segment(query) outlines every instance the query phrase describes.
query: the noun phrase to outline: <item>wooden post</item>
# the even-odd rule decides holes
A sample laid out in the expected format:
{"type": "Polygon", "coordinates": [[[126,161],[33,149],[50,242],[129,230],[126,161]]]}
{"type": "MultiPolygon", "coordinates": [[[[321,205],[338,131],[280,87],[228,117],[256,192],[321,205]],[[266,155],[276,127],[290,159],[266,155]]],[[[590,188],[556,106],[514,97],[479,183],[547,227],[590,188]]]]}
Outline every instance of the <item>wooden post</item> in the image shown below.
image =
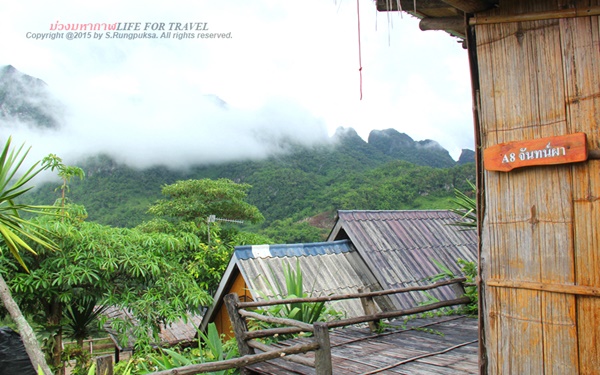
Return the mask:
{"type": "MultiPolygon", "coordinates": [[[[374,301],[372,296],[368,296],[366,297],[361,297],[360,300],[364,310],[365,315],[374,315],[378,312],[374,301]]],[[[368,322],[369,327],[372,332],[377,332],[380,326],[381,320],[379,319],[377,320],[368,322]]],[[[369,292],[371,291],[361,287],[358,289],[358,293],[369,292]]]]}
{"type": "Polygon", "coordinates": [[[454,283],[456,284],[451,284],[451,288],[455,294],[456,298],[460,298],[464,296],[465,296],[465,291],[463,283],[454,283]]]}
{"type": "Polygon", "coordinates": [[[97,367],[96,368],[96,375],[113,375],[113,360],[111,355],[107,355],[107,356],[98,357],[96,360],[97,367]]]}
{"type": "Polygon", "coordinates": [[[331,375],[332,373],[331,346],[330,347],[329,329],[327,323],[321,322],[314,322],[314,337],[319,346],[315,353],[315,365],[316,375],[331,375]]]}
{"type": "MultiPolygon", "coordinates": [[[[248,330],[245,319],[238,313],[238,303],[240,302],[239,297],[235,292],[225,295],[224,300],[227,310],[231,322],[238,346],[239,354],[241,356],[255,354],[254,349],[249,346],[246,340],[246,333],[248,330]]],[[[240,374],[248,374],[248,371],[244,368],[240,368],[240,374]]]]}
{"type": "MultiPolygon", "coordinates": [[[[456,298],[460,298],[466,295],[466,292],[464,288],[464,284],[462,282],[460,283],[451,284],[450,286],[452,290],[455,294],[456,298]]],[[[465,304],[462,306],[466,306],[469,304],[465,304]]]]}

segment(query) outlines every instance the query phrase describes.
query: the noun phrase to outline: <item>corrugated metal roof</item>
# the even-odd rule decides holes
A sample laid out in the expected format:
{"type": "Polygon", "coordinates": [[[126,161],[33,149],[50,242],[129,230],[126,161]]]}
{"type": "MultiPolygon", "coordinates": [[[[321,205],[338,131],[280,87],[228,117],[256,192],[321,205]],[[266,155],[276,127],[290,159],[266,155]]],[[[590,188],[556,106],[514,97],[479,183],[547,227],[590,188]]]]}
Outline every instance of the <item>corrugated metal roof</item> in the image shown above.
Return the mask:
{"type": "MultiPolygon", "coordinates": [[[[432,283],[427,279],[441,272],[431,260],[438,261],[453,271],[455,275],[460,275],[460,268],[456,262],[459,258],[469,261],[477,261],[477,233],[472,230],[464,230],[451,224],[460,220],[459,216],[449,211],[441,210],[429,210],[427,211],[338,211],[338,219],[328,240],[337,240],[345,237],[349,238],[384,289],[391,289],[432,283]]],[[[397,308],[409,308],[426,301],[428,297],[422,293],[410,293],[391,296],[397,308]]],[[[439,300],[455,298],[455,293],[448,287],[444,287],[430,293],[439,300]]]]}
{"type": "MultiPolygon", "coordinates": [[[[188,314],[186,322],[181,319],[169,325],[161,325],[161,330],[159,334],[160,343],[157,344],[160,346],[170,346],[182,343],[190,342],[194,340],[197,333],[197,328],[200,324],[202,320],[201,315],[188,314]]],[[[114,306],[111,306],[103,313],[108,319],[103,328],[108,332],[115,343],[120,350],[132,350],[135,344],[135,337],[132,332],[128,332],[127,337],[127,342],[122,342],[118,340],[119,336],[117,332],[112,328],[111,324],[112,320],[117,319],[125,320],[137,325],[137,321],[130,312],[125,309],[114,306]]]]}
{"type": "MultiPolygon", "coordinates": [[[[357,293],[359,288],[381,289],[374,276],[352,245],[347,239],[341,241],[305,244],[281,245],[271,245],[258,249],[247,246],[236,248],[235,254],[238,259],[237,264],[255,300],[264,299],[260,296],[265,294],[269,299],[281,297],[272,291],[277,291],[277,285],[285,286],[284,266],[289,264],[294,270],[298,261],[302,271],[304,291],[313,297],[352,293],[357,293]]],[[[333,303],[332,307],[338,311],[342,311],[349,317],[363,315],[363,310],[359,300],[347,300],[333,303]]]]}
{"type": "Polygon", "coordinates": [[[260,245],[238,246],[235,249],[235,253],[238,259],[243,260],[254,258],[275,257],[295,257],[346,253],[352,251],[351,245],[349,241],[342,240],[342,241],[311,243],[288,244],[266,245],[260,245]]]}

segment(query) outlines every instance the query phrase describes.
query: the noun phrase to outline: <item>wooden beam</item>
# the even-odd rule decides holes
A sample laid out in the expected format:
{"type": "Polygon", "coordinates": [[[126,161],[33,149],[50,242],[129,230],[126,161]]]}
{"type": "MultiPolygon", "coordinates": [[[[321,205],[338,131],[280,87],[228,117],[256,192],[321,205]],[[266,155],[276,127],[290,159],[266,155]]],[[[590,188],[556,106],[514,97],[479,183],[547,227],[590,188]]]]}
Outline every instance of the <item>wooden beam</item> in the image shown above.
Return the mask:
{"type": "MultiPolygon", "coordinates": [[[[382,12],[387,11],[397,11],[414,12],[415,4],[414,0],[402,0],[398,1],[394,0],[377,0],[376,4],[377,10],[382,12]]],[[[417,4],[417,10],[438,9],[441,8],[449,8],[448,4],[447,4],[442,0],[418,0],[416,6],[417,4]]]]}
{"type": "MultiPolygon", "coordinates": [[[[238,309],[238,314],[246,318],[251,318],[256,320],[263,321],[268,323],[277,324],[288,326],[296,327],[306,332],[313,332],[313,325],[309,324],[296,320],[292,319],[277,317],[270,316],[256,313],[242,309],[238,309]]],[[[245,331],[243,336],[245,339],[245,331]]],[[[237,330],[236,335],[237,337],[237,330]]]]}
{"type": "Polygon", "coordinates": [[[454,30],[459,31],[463,34],[465,33],[466,27],[465,19],[462,17],[454,17],[432,18],[422,18],[419,24],[420,29],[424,31],[431,30],[454,30]]]}
{"type": "Polygon", "coordinates": [[[304,353],[310,350],[314,350],[318,344],[314,343],[299,344],[268,352],[244,356],[227,360],[190,365],[172,369],[152,373],[148,375],[192,375],[210,372],[220,371],[235,368],[242,368],[249,365],[274,359],[289,355],[304,353]]]}
{"type": "Polygon", "coordinates": [[[318,297],[281,299],[265,301],[243,302],[238,302],[237,307],[241,309],[246,308],[251,308],[284,304],[312,302],[324,302],[366,297],[378,297],[393,294],[410,292],[415,291],[422,291],[434,289],[442,286],[465,282],[467,278],[461,277],[440,281],[433,284],[392,289],[363,293],[352,293],[341,295],[335,295],[318,297]]]}
{"type": "Polygon", "coordinates": [[[462,11],[466,13],[474,13],[482,11],[489,9],[493,7],[497,4],[497,1],[491,0],[442,0],[447,4],[462,11]]]}
{"type": "MultiPolygon", "coordinates": [[[[315,368],[315,361],[312,359],[295,355],[285,355],[278,358],[288,361],[296,363],[310,367],[315,368]]],[[[255,340],[249,340],[248,343],[251,347],[262,351],[266,353],[281,349],[260,342],[255,340]]],[[[301,348],[303,351],[305,348],[305,352],[317,350],[319,347],[317,341],[304,344],[301,348]]]]}
{"type": "Polygon", "coordinates": [[[489,286],[504,288],[524,289],[557,293],[578,295],[587,296],[600,297],[600,288],[598,287],[577,285],[555,284],[536,282],[521,281],[499,280],[488,279],[485,284],[489,286]]]}
{"type": "Polygon", "coordinates": [[[510,15],[486,16],[472,17],[469,21],[469,25],[492,24],[519,22],[534,21],[555,19],[581,17],[596,16],[600,15],[600,6],[591,6],[587,7],[562,9],[558,10],[510,15]]]}
{"type": "Polygon", "coordinates": [[[364,323],[375,320],[395,318],[402,316],[411,315],[434,310],[444,307],[466,304],[470,303],[470,297],[462,297],[457,299],[442,301],[430,304],[403,310],[399,310],[388,312],[380,312],[376,314],[370,315],[331,321],[327,323],[328,327],[334,328],[357,324],[364,323]]]}

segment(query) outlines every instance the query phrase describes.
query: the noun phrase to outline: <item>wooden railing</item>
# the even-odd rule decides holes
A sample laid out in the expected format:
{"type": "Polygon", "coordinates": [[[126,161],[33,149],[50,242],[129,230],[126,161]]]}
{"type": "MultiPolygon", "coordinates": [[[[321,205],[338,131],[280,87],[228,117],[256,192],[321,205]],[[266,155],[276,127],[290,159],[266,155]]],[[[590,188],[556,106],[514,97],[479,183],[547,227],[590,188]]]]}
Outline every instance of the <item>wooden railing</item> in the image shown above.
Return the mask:
{"type": "Polygon", "coordinates": [[[332,367],[329,334],[329,329],[347,326],[362,323],[373,323],[381,320],[416,314],[451,306],[466,304],[470,302],[469,297],[464,296],[462,285],[466,280],[465,278],[456,278],[450,280],[438,282],[430,285],[371,292],[366,292],[322,297],[300,298],[254,302],[241,302],[236,293],[225,295],[225,302],[232,324],[241,357],[224,361],[192,365],[154,373],[152,375],[190,375],[236,368],[241,369],[242,374],[246,373],[244,367],[253,364],[279,358],[315,368],[316,375],[332,375],[332,367]],[[329,302],[345,299],[361,299],[365,312],[364,316],[326,322],[317,322],[310,324],[291,319],[268,316],[250,311],[247,309],[269,306],[294,303],[329,302]],[[393,294],[429,290],[450,284],[462,297],[403,310],[375,313],[373,298],[393,294]],[[306,342],[282,348],[278,348],[259,342],[257,338],[273,337],[279,335],[300,333],[309,331],[313,336],[306,342]],[[253,331],[248,330],[247,319],[251,319],[284,326],[280,327],[253,331]],[[296,355],[311,351],[315,351],[315,358],[312,360],[296,355]],[[263,352],[256,354],[255,348],[263,352]]]}
{"type": "MultiPolygon", "coordinates": [[[[96,356],[106,354],[113,354],[116,347],[109,337],[102,337],[104,338],[87,339],[83,341],[83,346],[84,350],[88,351],[92,356],[96,356]]],[[[63,349],[71,345],[77,345],[77,341],[72,341],[68,342],[62,342],[63,349]]]]}

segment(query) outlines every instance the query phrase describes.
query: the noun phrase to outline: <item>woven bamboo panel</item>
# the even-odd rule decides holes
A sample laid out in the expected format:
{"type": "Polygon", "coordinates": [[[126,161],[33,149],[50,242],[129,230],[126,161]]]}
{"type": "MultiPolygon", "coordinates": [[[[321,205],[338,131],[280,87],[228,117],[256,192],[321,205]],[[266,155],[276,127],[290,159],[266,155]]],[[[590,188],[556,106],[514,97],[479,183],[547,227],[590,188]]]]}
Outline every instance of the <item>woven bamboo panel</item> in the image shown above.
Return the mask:
{"type": "MultiPolygon", "coordinates": [[[[487,369],[490,374],[562,374],[593,373],[600,367],[600,299],[596,296],[579,295],[572,290],[573,285],[600,287],[600,237],[598,231],[600,220],[600,161],[589,161],[579,164],[534,167],[508,172],[484,172],[485,210],[482,226],[481,264],[483,281],[495,284],[484,289],[484,334],[486,341],[487,369]],[[552,292],[544,290],[543,285],[555,285],[552,292]]],[[[481,147],[485,148],[499,143],[586,132],[590,149],[598,149],[600,144],[600,50],[598,17],[571,18],[483,25],[476,26],[477,55],[479,67],[481,147]]],[[[555,1],[520,2],[507,0],[495,13],[515,14],[558,9],[555,1]]],[[[586,1],[585,6],[596,5],[586,1]]]]}

